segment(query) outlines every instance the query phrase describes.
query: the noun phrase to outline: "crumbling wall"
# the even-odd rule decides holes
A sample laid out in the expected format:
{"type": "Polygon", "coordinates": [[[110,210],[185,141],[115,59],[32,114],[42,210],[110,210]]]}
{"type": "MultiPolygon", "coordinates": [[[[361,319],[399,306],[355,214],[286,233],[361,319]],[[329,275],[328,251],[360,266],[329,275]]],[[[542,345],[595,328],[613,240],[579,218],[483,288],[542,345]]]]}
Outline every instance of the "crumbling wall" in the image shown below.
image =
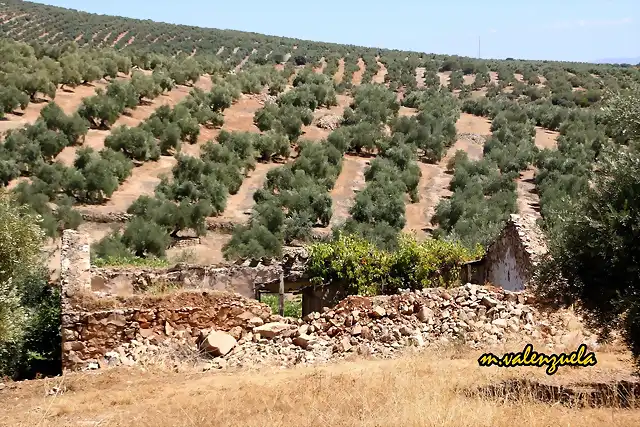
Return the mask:
{"type": "Polygon", "coordinates": [[[90,248],[88,235],[84,233],[80,233],[74,230],[64,230],[62,236],[62,241],[60,259],[61,264],[60,275],[63,303],[66,297],[71,297],[80,292],[85,292],[91,290],[91,276],[90,253],[90,248]]]}
{"type": "MultiPolygon", "coordinates": [[[[258,291],[278,292],[281,278],[285,281],[285,291],[290,291],[304,283],[304,265],[308,256],[304,248],[285,248],[282,260],[243,260],[234,265],[227,264],[223,265],[203,266],[181,264],[166,269],[140,268],[92,268],[90,264],[90,248],[88,235],[72,230],[63,230],[61,258],[63,367],[67,369],[95,362],[111,349],[137,338],[154,336],[162,328],[180,328],[189,337],[192,331],[208,327],[221,328],[220,319],[238,314],[237,304],[213,296],[218,291],[222,291],[231,298],[256,298],[258,291]],[[149,295],[150,287],[170,284],[172,289],[190,297],[179,297],[167,296],[171,302],[171,307],[167,309],[167,301],[149,295]],[[203,295],[194,302],[194,295],[203,295]],[[204,292],[184,293],[199,290],[204,292]]],[[[269,308],[256,302],[254,313],[270,314],[269,308]]]]}
{"type": "Polygon", "coordinates": [[[262,323],[270,318],[271,312],[269,307],[254,300],[246,299],[234,294],[204,291],[206,292],[187,292],[148,299],[143,297],[136,297],[112,299],[107,297],[79,300],[73,299],[69,301],[69,311],[62,315],[63,357],[63,369],[77,369],[91,366],[104,366],[106,354],[122,346],[127,347],[133,340],[151,342],[157,345],[169,336],[195,341],[201,330],[210,329],[230,331],[235,327],[245,328],[262,323]],[[95,310],[100,306],[109,304],[116,307],[95,310]]]}
{"type": "MultiPolygon", "coordinates": [[[[224,293],[186,292],[149,301],[139,296],[120,299],[123,307],[98,310],[85,302],[74,306],[78,311],[68,314],[63,332],[68,339],[65,346],[65,369],[88,367],[94,369],[107,366],[157,363],[170,354],[172,363],[180,363],[180,353],[189,355],[211,353],[214,359],[200,358],[203,369],[265,365],[286,366],[317,363],[343,358],[355,353],[377,357],[392,357],[408,347],[422,347],[460,342],[477,349],[508,342],[521,347],[521,342],[534,342],[538,345],[555,345],[561,343],[571,347],[586,342],[590,350],[596,346],[596,338],[574,322],[575,315],[570,312],[547,313],[534,308],[530,295],[474,285],[466,285],[452,289],[435,288],[389,296],[368,297],[350,296],[333,307],[309,314],[301,319],[283,318],[271,314],[268,307],[255,301],[224,293]],[[573,323],[570,331],[566,326],[573,323]]],[[[187,359],[191,367],[195,360],[192,356],[187,359]]]]}
{"type": "Polygon", "coordinates": [[[311,285],[302,289],[302,315],[304,316],[313,312],[321,312],[324,307],[332,307],[348,296],[346,291],[347,287],[344,283],[339,282],[335,282],[329,285],[315,286],[311,285]]]}
{"type": "Polygon", "coordinates": [[[485,281],[508,290],[517,291],[525,289],[533,273],[534,268],[540,256],[546,252],[542,233],[535,224],[534,220],[529,218],[523,218],[518,215],[511,215],[510,219],[496,241],[490,245],[481,264],[485,281]]]}
{"type": "Polygon", "coordinates": [[[234,292],[238,293],[248,298],[255,298],[256,286],[263,283],[277,281],[283,273],[282,265],[258,266],[254,267],[221,265],[215,266],[179,265],[174,267],[162,269],[144,268],[92,268],[91,289],[95,292],[118,295],[131,295],[144,292],[155,283],[163,282],[170,283],[184,289],[203,289],[234,292]]]}

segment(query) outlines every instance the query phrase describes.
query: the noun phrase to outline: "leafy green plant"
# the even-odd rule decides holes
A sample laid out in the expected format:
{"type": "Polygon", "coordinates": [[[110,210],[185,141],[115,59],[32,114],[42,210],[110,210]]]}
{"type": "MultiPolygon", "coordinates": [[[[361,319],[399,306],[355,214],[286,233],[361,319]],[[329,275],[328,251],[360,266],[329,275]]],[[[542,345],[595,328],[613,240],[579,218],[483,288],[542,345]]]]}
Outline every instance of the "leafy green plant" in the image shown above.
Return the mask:
{"type": "MultiPolygon", "coordinates": [[[[284,317],[302,318],[302,304],[301,297],[297,296],[296,298],[290,299],[285,298],[284,305],[284,317]]],[[[262,294],[260,300],[263,303],[267,304],[271,309],[273,314],[279,314],[279,294],[262,294]]]]}
{"type": "Polygon", "coordinates": [[[427,287],[443,286],[448,287],[457,283],[462,263],[482,256],[482,248],[477,247],[473,252],[458,243],[441,240],[429,240],[418,243],[413,236],[402,234],[396,251],[386,251],[378,248],[372,243],[355,235],[341,234],[329,242],[312,244],[309,248],[310,255],[307,265],[307,272],[312,283],[323,284],[334,282],[343,283],[350,294],[373,295],[384,293],[395,293],[399,288],[419,289],[427,287]]]}

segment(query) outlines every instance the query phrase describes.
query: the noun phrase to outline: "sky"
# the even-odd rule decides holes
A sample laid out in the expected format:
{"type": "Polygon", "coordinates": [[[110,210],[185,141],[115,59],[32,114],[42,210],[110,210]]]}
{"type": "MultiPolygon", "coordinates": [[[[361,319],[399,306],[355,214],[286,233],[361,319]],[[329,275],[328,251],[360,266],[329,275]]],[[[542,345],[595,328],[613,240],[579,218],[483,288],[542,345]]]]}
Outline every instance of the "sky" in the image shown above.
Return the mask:
{"type": "Polygon", "coordinates": [[[74,0],[47,0],[39,2],[88,12],[212,28],[240,30],[302,39],[424,52],[478,57],[478,38],[480,38],[481,58],[507,58],[590,61],[608,58],[640,58],[640,0],[586,0],[486,1],[478,0],[430,1],[394,0],[390,1],[334,0],[308,1],[274,0],[269,2],[249,0],[222,1],[208,0],[120,0],[98,1],[74,0]]]}

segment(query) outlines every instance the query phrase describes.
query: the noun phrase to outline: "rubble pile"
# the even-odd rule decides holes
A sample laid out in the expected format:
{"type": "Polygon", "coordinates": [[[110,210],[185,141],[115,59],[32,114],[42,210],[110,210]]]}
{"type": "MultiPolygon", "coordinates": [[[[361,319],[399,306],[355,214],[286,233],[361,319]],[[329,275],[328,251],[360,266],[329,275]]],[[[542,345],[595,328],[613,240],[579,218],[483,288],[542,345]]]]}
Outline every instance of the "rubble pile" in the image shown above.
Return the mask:
{"type": "Polygon", "coordinates": [[[334,114],[327,114],[317,119],[317,127],[330,130],[335,130],[340,124],[342,120],[342,117],[334,114]]]}
{"type": "MultiPolygon", "coordinates": [[[[531,341],[545,343],[550,346],[569,342],[577,338],[593,349],[596,345],[595,337],[584,331],[568,330],[568,313],[546,313],[537,311],[531,304],[531,297],[524,293],[517,293],[468,284],[454,289],[434,288],[388,296],[368,297],[350,296],[331,309],[325,308],[322,313],[312,313],[299,320],[262,313],[261,317],[248,311],[237,316],[241,321],[225,324],[234,326],[227,328],[186,329],[172,326],[170,321],[165,322],[165,335],[142,335],[138,333],[134,339],[107,353],[104,362],[108,365],[152,363],[162,354],[174,357],[193,357],[204,370],[232,367],[254,367],[265,365],[286,367],[301,364],[314,364],[347,357],[354,354],[385,358],[391,358],[406,349],[462,343],[475,349],[512,341],[531,341]]],[[[103,363],[93,363],[92,367],[96,368],[103,363]]]]}
{"type": "Polygon", "coordinates": [[[250,99],[254,99],[259,103],[262,105],[273,103],[275,104],[277,100],[277,96],[271,95],[267,93],[263,92],[256,94],[246,94],[245,96],[250,99]]]}
{"type": "Polygon", "coordinates": [[[474,133],[460,133],[456,136],[460,139],[470,141],[470,142],[482,145],[486,142],[487,136],[474,133]]]}

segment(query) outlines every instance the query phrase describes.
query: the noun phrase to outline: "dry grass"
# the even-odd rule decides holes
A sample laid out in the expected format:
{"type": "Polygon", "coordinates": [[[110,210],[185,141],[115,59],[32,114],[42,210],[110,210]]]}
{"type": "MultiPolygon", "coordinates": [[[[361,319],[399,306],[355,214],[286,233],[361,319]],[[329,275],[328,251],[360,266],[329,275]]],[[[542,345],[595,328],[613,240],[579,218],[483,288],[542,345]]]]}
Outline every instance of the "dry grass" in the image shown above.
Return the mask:
{"type": "MultiPolygon", "coordinates": [[[[495,426],[599,426],[607,424],[618,426],[637,426],[640,422],[640,410],[612,408],[577,409],[557,404],[544,404],[522,395],[515,400],[493,400],[475,395],[467,396],[467,390],[506,379],[527,377],[546,378],[542,368],[479,368],[476,361],[480,352],[458,349],[441,352],[429,351],[389,361],[355,360],[322,367],[240,372],[177,373],[169,370],[143,371],[139,369],[116,369],[90,374],[69,374],[61,378],[20,384],[16,389],[0,392],[5,410],[0,412],[0,425],[31,426],[206,426],[333,426],[495,426]],[[66,392],[53,396],[46,395],[54,386],[66,392]]],[[[562,368],[553,379],[562,383],[615,377],[628,374],[630,367],[619,353],[599,353],[599,364],[591,368],[562,368]]]]}

